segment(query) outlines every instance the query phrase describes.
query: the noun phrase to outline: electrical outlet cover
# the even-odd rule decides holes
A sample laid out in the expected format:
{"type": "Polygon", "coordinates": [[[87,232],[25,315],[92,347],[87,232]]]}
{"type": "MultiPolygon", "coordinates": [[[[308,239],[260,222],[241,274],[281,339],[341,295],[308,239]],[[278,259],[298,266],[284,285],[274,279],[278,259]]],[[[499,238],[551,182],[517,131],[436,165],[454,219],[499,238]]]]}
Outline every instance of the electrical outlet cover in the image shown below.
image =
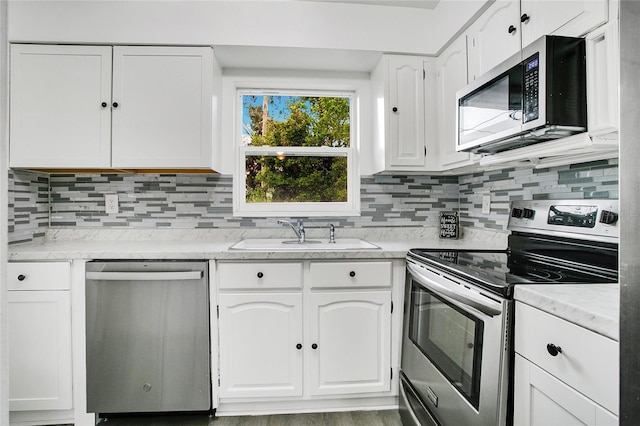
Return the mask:
{"type": "Polygon", "coordinates": [[[105,194],[105,212],[108,214],[114,214],[118,213],[118,194],[105,194]]]}
{"type": "Polygon", "coordinates": [[[482,198],[482,213],[485,214],[490,214],[491,206],[491,198],[490,194],[484,194],[482,198]]]}

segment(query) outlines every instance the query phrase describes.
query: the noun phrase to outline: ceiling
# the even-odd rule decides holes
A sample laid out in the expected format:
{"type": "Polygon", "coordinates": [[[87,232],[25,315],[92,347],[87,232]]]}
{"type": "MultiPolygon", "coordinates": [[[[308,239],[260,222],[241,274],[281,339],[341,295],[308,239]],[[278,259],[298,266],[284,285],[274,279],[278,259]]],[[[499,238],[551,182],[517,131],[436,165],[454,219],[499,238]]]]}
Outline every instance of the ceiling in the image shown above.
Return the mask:
{"type": "Polygon", "coordinates": [[[440,0],[297,0],[300,1],[307,1],[324,2],[339,3],[359,5],[370,5],[385,6],[402,7],[426,9],[434,10],[440,0]]]}

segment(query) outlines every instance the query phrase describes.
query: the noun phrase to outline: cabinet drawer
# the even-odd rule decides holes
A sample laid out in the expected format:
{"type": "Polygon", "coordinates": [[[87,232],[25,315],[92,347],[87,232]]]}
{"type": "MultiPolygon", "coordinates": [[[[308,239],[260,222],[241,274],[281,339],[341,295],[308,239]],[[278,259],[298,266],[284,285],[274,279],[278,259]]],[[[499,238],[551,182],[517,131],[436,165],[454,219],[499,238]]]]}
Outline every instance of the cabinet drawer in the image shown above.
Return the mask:
{"type": "Polygon", "coordinates": [[[310,266],[311,280],[311,288],[360,287],[389,287],[391,284],[391,262],[312,262],[310,266]]]}
{"type": "Polygon", "coordinates": [[[593,332],[555,316],[521,303],[516,303],[515,351],[559,379],[617,415],[619,395],[618,385],[619,381],[619,347],[618,342],[593,332]],[[551,355],[547,347],[550,343],[562,349],[555,357],[551,355]]]}
{"type": "Polygon", "coordinates": [[[219,283],[218,287],[221,289],[252,289],[301,288],[302,282],[302,263],[221,263],[218,265],[219,277],[219,283]]]}
{"type": "Polygon", "coordinates": [[[8,290],[66,290],[70,289],[70,264],[67,262],[15,262],[7,264],[7,268],[8,290]]]}

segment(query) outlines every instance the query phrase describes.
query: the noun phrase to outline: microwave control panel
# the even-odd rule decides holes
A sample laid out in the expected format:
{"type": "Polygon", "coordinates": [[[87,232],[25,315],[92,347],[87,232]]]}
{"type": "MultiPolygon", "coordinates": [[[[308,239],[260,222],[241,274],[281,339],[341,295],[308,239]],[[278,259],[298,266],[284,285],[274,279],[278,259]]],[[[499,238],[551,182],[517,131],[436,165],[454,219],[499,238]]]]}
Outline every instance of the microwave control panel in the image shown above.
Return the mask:
{"type": "Polygon", "coordinates": [[[524,76],[523,81],[523,123],[529,122],[539,118],[539,56],[537,53],[523,62],[523,72],[524,76]]]}

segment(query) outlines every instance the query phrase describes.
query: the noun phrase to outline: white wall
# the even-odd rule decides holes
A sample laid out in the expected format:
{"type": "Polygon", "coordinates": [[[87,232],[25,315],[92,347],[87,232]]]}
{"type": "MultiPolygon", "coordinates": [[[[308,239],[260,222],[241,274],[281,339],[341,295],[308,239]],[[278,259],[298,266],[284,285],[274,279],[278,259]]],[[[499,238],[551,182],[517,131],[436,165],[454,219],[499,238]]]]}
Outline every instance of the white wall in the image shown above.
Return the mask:
{"type": "Polygon", "coordinates": [[[99,43],[120,44],[186,44],[330,48],[434,55],[491,0],[441,0],[435,10],[410,8],[280,0],[244,1],[211,0],[189,1],[166,0],[126,1],[85,0],[80,1],[9,1],[9,40],[28,42],[99,43]]]}

